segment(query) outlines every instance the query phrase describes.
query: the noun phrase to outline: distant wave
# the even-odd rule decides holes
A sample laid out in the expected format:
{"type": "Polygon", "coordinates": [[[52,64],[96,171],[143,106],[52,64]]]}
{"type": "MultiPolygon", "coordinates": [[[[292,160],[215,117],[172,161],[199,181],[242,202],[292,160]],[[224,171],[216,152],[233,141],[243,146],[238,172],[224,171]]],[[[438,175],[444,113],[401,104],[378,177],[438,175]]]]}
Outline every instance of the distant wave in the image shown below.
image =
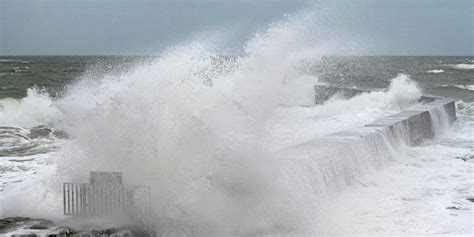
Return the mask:
{"type": "Polygon", "coordinates": [[[474,85],[455,85],[453,86],[461,89],[462,89],[474,91],[474,85]]]}
{"type": "Polygon", "coordinates": [[[444,70],[442,69],[435,69],[427,71],[429,73],[433,73],[437,74],[438,73],[444,73],[444,70]]]}
{"type": "Polygon", "coordinates": [[[28,61],[19,61],[14,59],[10,59],[0,58],[0,63],[16,63],[27,64],[30,62],[28,61]]]}
{"type": "Polygon", "coordinates": [[[23,67],[14,67],[13,70],[15,73],[19,73],[26,72],[29,70],[29,67],[25,66],[23,67]]]}
{"type": "Polygon", "coordinates": [[[445,87],[443,88],[449,87],[453,87],[466,90],[474,91],[474,85],[450,85],[444,84],[446,85],[438,85],[441,87],[445,87]]]}
{"type": "Polygon", "coordinates": [[[470,70],[474,69],[474,64],[451,64],[450,66],[456,69],[470,70]]]}

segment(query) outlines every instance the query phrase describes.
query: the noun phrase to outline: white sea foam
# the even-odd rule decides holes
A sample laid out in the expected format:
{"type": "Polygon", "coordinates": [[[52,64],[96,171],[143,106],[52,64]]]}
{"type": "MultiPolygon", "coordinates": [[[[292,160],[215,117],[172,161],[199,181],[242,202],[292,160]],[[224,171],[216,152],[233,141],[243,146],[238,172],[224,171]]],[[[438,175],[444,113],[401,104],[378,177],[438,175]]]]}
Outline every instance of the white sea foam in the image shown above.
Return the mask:
{"type": "Polygon", "coordinates": [[[450,66],[456,69],[469,70],[470,70],[474,69],[474,64],[453,64],[450,66]]]}
{"type": "Polygon", "coordinates": [[[444,70],[442,69],[435,69],[427,71],[428,73],[432,73],[436,74],[440,73],[444,73],[444,70]]]}
{"type": "Polygon", "coordinates": [[[474,91],[474,85],[455,85],[453,86],[461,89],[462,89],[474,91]]]}
{"type": "Polygon", "coordinates": [[[474,85],[451,85],[446,84],[442,85],[439,86],[443,87],[452,87],[450,86],[461,89],[474,91],[474,85]]]}
{"type": "Polygon", "coordinates": [[[474,102],[468,102],[461,101],[457,102],[457,110],[460,115],[467,116],[474,116],[474,102]]]}
{"type": "Polygon", "coordinates": [[[388,167],[382,172],[371,173],[366,176],[345,193],[322,205],[317,223],[322,227],[317,229],[317,234],[324,236],[359,235],[389,236],[448,235],[470,236],[472,232],[472,204],[464,198],[474,191],[470,181],[473,177],[474,162],[466,162],[455,157],[467,157],[472,153],[472,149],[466,148],[455,148],[439,144],[431,144],[420,147],[408,148],[388,167]]]}

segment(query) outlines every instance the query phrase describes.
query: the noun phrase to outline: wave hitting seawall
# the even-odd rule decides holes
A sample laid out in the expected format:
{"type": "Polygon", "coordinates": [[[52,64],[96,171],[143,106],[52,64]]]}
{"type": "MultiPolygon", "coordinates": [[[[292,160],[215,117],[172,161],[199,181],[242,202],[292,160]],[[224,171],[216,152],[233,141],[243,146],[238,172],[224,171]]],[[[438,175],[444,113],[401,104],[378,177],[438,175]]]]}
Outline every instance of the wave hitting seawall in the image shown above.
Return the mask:
{"type": "Polygon", "coordinates": [[[287,182],[299,185],[291,187],[293,193],[302,193],[301,199],[306,200],[306,203],[313,203],[314,207],[305,208],[308,213],[304,215],[310,215],[321,200],[332,196],[344,188],[356,182],[359,177],[382,166],[386,162],[394,159],[397,151],[404,146],[419,146],[423,141],[436,138],[447,130],[456,119],[455,101],[450,99],[423,97],[419,104],[400,112],[375,121],[362,127],[335,133],[290,148],[284,151],[283,157],[289,172],[286,173],[287,182]]]}

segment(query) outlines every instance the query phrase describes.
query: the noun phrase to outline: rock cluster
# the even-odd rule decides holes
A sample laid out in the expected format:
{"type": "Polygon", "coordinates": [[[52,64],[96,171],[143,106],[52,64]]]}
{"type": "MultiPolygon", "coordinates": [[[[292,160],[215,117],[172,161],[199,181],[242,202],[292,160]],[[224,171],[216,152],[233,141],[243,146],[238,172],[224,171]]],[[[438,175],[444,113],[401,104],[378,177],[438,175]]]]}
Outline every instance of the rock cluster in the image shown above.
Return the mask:
{"type": "Polygon", "coordinates": [[[36,219],[25,217],[7,217],[9,218],[0,219],[0,236],[7,236],[29,237],[44,236],[52,237],[57,236],[77,236],[81,237],[110,236],[117,237],[140,236],[155,236],[154,232],[140,226],[133,225],[115,226],[111,227],[91,226],[89,225],[80,227],[58,226],[52,221],[44,219],[36,219]]]}

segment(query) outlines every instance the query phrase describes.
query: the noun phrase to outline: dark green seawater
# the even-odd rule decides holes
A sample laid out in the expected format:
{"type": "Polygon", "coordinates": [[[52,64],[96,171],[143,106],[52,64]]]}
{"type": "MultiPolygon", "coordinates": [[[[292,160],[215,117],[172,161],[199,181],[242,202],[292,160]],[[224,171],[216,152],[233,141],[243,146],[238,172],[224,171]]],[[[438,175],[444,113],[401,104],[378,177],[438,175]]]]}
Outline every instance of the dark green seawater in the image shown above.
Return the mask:
{"type": "Polygon", "coordinates": [[[6,98],[8,97],[18,99],[26,96],[26,89],[36,87],[48,91],[51,96],[56,97],[61,95],[67,86],[80,79],[95,79],[107,75],[119,74],[127,71],[145,60],[149,60],[151,57],[123,56],[0,56],[0,98],[6,98]]]}
{"type": "MultiPolygon", "coordinates": [[[[429,94],[454,98],[466,101],[474,101],[474,70],[472,66],[474,62],[474,57],[459,56],[449,57],[376,56],[365,57],[361,56],[351,56],[347,57],[326,57],[317,62],[311,62],[308,73],[318,77],[319,81],[345,87],[356,87],[366,89],[375,89],[386,88],[392,78],[401,73],[406,74],[416,81],[425,94],[429,94]]],[[[80,79],[94,80],[107,75],[118,75],[132,69],[137,65],[150,61],[154,57],[134,56],[5,56],[0,56],[0,98],[13,98],[18,99],[24,97],[28,88],[36,87],[48,91],[51,96],[56,97],[61,96],[67,86],[80,79]]]]}

